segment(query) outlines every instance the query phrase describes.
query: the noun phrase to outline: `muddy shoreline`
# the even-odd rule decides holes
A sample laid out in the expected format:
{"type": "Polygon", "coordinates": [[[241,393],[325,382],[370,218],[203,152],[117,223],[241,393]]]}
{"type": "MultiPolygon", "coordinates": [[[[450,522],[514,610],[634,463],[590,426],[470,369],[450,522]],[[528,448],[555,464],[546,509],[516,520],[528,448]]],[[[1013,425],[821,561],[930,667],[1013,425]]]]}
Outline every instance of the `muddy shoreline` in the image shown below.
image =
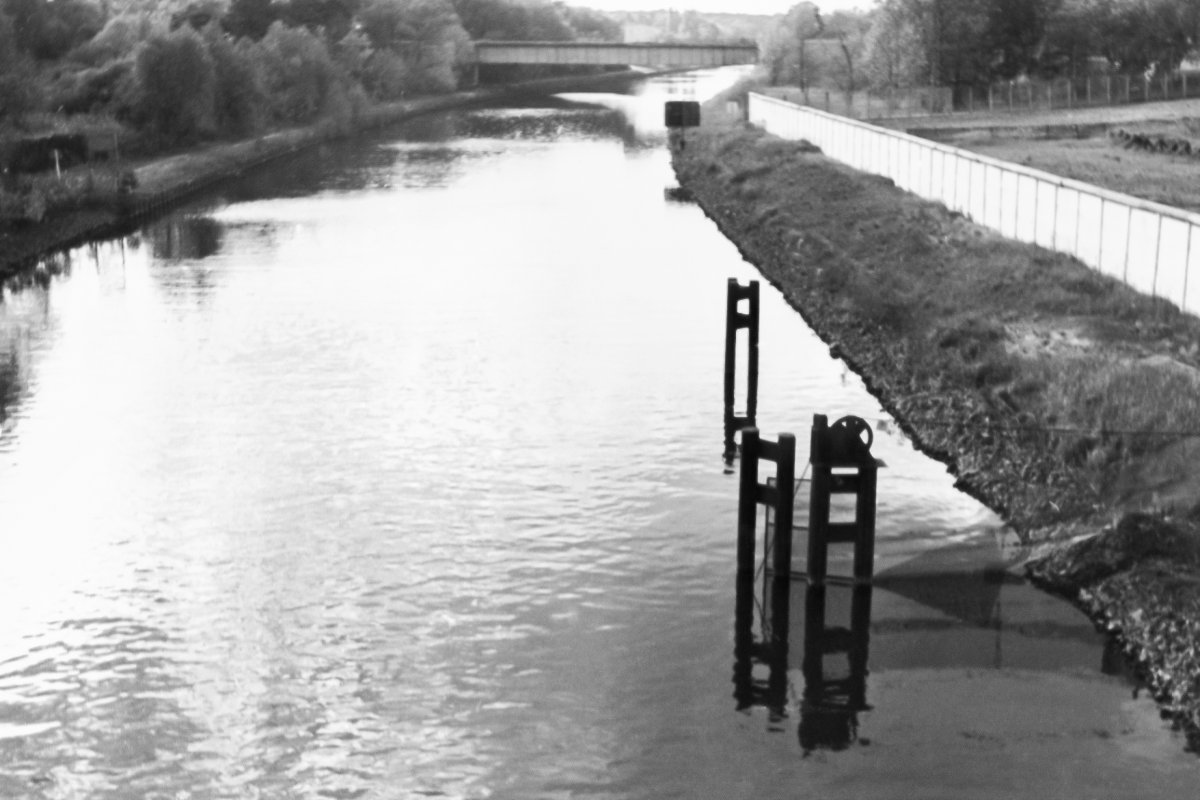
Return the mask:
{"type": "Polygon", "coordinates": [[[40,222],[0,227],[0,281],[24,274],[27,280],[38,280],[30,271],[45,256],[83,244],[90,240],[126,235],[136,229],[140,222],[186,199],[267,164],[325,142],[347,138],[425,114],[488,103],[506,98],[621,85],[647,77],[644,71],[625,70],[598,75],[551,78],[376,105],[364,111],[346,126],[325,120],[306,127],[273,131],[251,139],[214,143],[187,151],[129,164],[137,179],[137,187],[128,196],[107,198],[76,209],[48,216],[40,222]]]}
{"type": "Polygon", "coordinates": [[[685,148],[674,142],[674,166],[680,183],[718,227],[865,384],[923,452],[947,465],[961,489],[998,512],[1013,525],[1035,554],[1027,568],[1034,582],[1073,600],[1118,641],[1170,718],[1186,732],[1193,750],[1200,744],[1200,555],[1196,501],[1167,503],[1189,497],[1191,476],[1181,476],[1173,491],[1129,484],[1175,443],[1114,442],[1104,431],[1066,430],[1071,396],[1055,387],[1055,372],[1077,370],[1076,355],[1051,346],[1053,332],[1069,328],[1095,340],[1087,357],[1173,365],[1194,371],[1184,343],[1200,338],[1197,321],[1093,277],[1081,264],[997,237],[936,205],[899,191],[887,180],[846,169],[800,143],[788,143],[745,128],[714,127],[689,134],[685,148]],[[1064,296],[1023,306],[1012,284],[1036,281],[1039,295],[1064,296]],[[944,282],[954,301],[927,314],[909,312],[926,303],[944,282]],[[1037,353],[1021,353],[1023,330],[1037,331],[1037,353]],[[1095,319],[1070,312],[1092,303],[1095,319]],[[981,286],[962,289],[963,273],[981,286]]]}

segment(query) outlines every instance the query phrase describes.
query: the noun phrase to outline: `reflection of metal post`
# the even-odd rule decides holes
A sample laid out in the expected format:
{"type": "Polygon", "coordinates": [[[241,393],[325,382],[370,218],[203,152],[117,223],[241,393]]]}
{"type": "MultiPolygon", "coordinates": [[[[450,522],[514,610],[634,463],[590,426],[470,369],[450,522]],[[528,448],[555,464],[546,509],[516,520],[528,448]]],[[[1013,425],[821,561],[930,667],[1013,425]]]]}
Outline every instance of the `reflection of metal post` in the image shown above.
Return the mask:
{"type": "Polygon", "coordinates": [[[866,701],[866,685],[871,596],[871,587],[864,584],[853,588],[850,627],[826,627],[826,586],[811,583],[806,589],[806,602],[803,671],[805,682],[798,733],[801,746],[806,753],[816,749],[843,750],[857,739],[857,713],[870,708],[866,701]],[[847,657],[848,673],[843,677],[827,678],[825,674],[825,656],[844,653],[847,657]]]}
{"type": "MultiPolygon", "coordinates": [[[[786,573],[776,573],[771,580],[771,632],[769,656],[769,672],[767,692],[767,704],[773,719],[777,720],[785,716],[788,696],[787,674],[788,670],[788,639],[790,627],[790,576],[786,573]]],[[[776,535],[776,548],[780,538],[776,535]]]]}
{"type": "Polygon", "coordinates": [[[806,588],[805,601],[804,653],[802,663],[802,669],[807,682],[812,683],[820,682],[823,677],[823,651],[821,641],[825,631],[826,603],[826,588],[823,584],[809,583],[806,588]]]}
{"type": "Polygon", "coordinates": [[[734,696],[739,712],[755,704],[756,694],[753,677],[753,667],[755,650],[753,630],[754,592],[754,572],[739,572],[737,577],[735,603],[734,686],[734,696]]]}
{"type": "Polygon", "coordinates": [[[851,679],[850,705],[857,709],[867,708],[866,697],[866,680],[869,649],[869,638],[872,597],[872,586],[868,584],[861,584],[854,587],[851,608],[851,630],[852,636],[849,660],[851,679]]]}

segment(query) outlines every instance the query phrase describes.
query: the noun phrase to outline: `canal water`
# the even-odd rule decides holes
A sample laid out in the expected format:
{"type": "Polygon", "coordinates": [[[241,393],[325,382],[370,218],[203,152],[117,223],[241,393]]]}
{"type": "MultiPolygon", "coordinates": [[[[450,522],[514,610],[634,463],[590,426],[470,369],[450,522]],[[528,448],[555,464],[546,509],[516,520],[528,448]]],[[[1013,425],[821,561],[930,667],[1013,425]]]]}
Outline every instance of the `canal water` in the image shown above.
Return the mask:
{"type": "MultiPolygon", "coordinates": [[[[863,388],[770,287],[764,287],[759,424],[767,436],[791,430],[804,444],[813,413],[862,415],[876,427],[875,453],[888,463],[879,480],[878,586],[872,599],[866,706],[843,715],[844,738],[804,735],[800,653],[804,592],[794,591],[792,648],[783,703],[746,703],[735,651],[735,479],[722,465],[722,355],[725,281],[758,277],[700,210],[664,195],[675,183],[660,123],[664,99],[703,99],[732,80],[729,71],[648,80],[626,94],[570,95],[422,117],[366,140],[324,147],[241,182],[117,241],[98,242],[45,262],[41,281],[4,289],[0,325],[0,798],[521,798],[1068,797],[1195,797],[1200,770],[1078,612],[1005,576],[1020,550],[995,516],[954,489],[943,467],[915,453],[863,388]]],[[[765,664],[752,663],[750,681],[765,681],[765,664]]],[[[829,614],[847,605],[831,594],[829,614]]]]}

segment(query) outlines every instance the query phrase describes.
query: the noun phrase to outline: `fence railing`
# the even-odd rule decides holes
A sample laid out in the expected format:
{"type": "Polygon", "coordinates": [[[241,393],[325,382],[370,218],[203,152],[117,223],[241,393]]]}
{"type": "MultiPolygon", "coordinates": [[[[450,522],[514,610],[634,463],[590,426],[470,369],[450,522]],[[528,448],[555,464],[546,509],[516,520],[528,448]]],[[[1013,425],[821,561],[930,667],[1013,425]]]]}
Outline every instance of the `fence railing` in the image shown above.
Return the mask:
{"type": "Polygon", "coordinates": [[[888,119],[972,113],[1022,113],[1195,98],[1200,97],[1200,74],[1180,72],[1156,78],[1124,75],[1097,75],[1048,81],[1009,81],[982,87],[911,87],[846,91],[821,88],[802,89],[784,86],[764,88],[763,93],[775,98],[858,119],[888,119]]]}
{"type": "Polygon", "coordinates": [[[914,87],[884,90],[864,90],[849,92],[819,88],[802,89],[795,87],[765,87],[764,94],[800,105],[812,107],[854,118],[863,119],[903,118],[942,115],[954,112],[953,91],[948,87],[914,87]]]}
{"type": "Polygon", "coordinates": [[[855,168],[890,178],[899,187],[936,202],[1006,236],[1066,253],[1144,293],[1169,300],[1188,312],[1200,315],[1200,214],[1166,206],[850,119],[755,93],[749,94],[749,121],[782,138],[809,140],[828,156],[855,168]]]}
{"type": "Polygon", "coordinates": [[[985,88],[962,90],[955,103],[956,111],[1017,111],[1046,110],[1186,99],[1200,96],[1200,75],[1179,72],[1159,77],[1120,75],[1094,75],[1073,79],[1066,78],[1050,81],[1015,81],[993,84],[985,88]]]}

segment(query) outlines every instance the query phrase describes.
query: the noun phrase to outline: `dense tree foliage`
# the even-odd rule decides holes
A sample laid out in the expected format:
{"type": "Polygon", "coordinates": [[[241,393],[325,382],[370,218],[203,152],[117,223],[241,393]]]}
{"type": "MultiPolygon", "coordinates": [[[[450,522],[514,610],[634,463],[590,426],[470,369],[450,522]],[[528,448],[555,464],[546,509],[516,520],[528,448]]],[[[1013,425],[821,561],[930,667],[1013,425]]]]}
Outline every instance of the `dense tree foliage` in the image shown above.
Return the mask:
{"type": "Polygon", "coordinates": [[[0,10],[10,18],[16,47],[36,59],[47,60],[60,58],[74,47],[92,38],[104,26],[105,16],[100,6],[87,0],[0,0],[0,10]]]}
{"type": "Polygon", "coordinates": [[[215,132],[214,104],[216,93],[216,75],[213,61],[203,40],[191,27],[183,27],[169,34],[152,36],[139,50],[135,64],[135,73],[139,92],[136,112],[148,129],[170,141],[185,141],[198,138],[215,132]]]}
{"type": "Polygon", "coordinates": [[[574,38],[573,32],[563,12],[563,7],[544,3],[515,3],[504,0],[450,0],[464,27],[472,39],[559,41],[566,41],[574,38]]]}
{"type": "Polygon", "coordinates": [[[0,117],[7,116],[18,121],[35,105],[34,88],[31,78],[31,71],[26,59],[17,47],[15,30],[10,17],[0,9],[0,117]]]}
{"type": "Polygon", "coordinates": [[[0,126],[19,122],[31,111],[102,114],[144,131],[152,141],[167,144],[220,135],[248,135],[270,125],[307,123],[323,117],[347,121],[364,102],[456,90],[473,58],[470,40],[488,37],[523,40],[620,39],[620,26],[601,13],[540,0],[0,0],[0,126]]]}
{"type": "Polygon", "coordinates": [[[791,9],[765,43],[764,59],[774,80],[805,85],[813,83],[850,90],[865,83],[878,88],[927,85],[966,87],[1025,77],[1034,78],[1078,77],[1096,69],[1133,74],[1164,74],[1178,69],[1182,61],[1200,45],[1200,3],[1195,0],[882,0],[871,11],[821,16],[814,3],[800,2],[791,9]]]}

